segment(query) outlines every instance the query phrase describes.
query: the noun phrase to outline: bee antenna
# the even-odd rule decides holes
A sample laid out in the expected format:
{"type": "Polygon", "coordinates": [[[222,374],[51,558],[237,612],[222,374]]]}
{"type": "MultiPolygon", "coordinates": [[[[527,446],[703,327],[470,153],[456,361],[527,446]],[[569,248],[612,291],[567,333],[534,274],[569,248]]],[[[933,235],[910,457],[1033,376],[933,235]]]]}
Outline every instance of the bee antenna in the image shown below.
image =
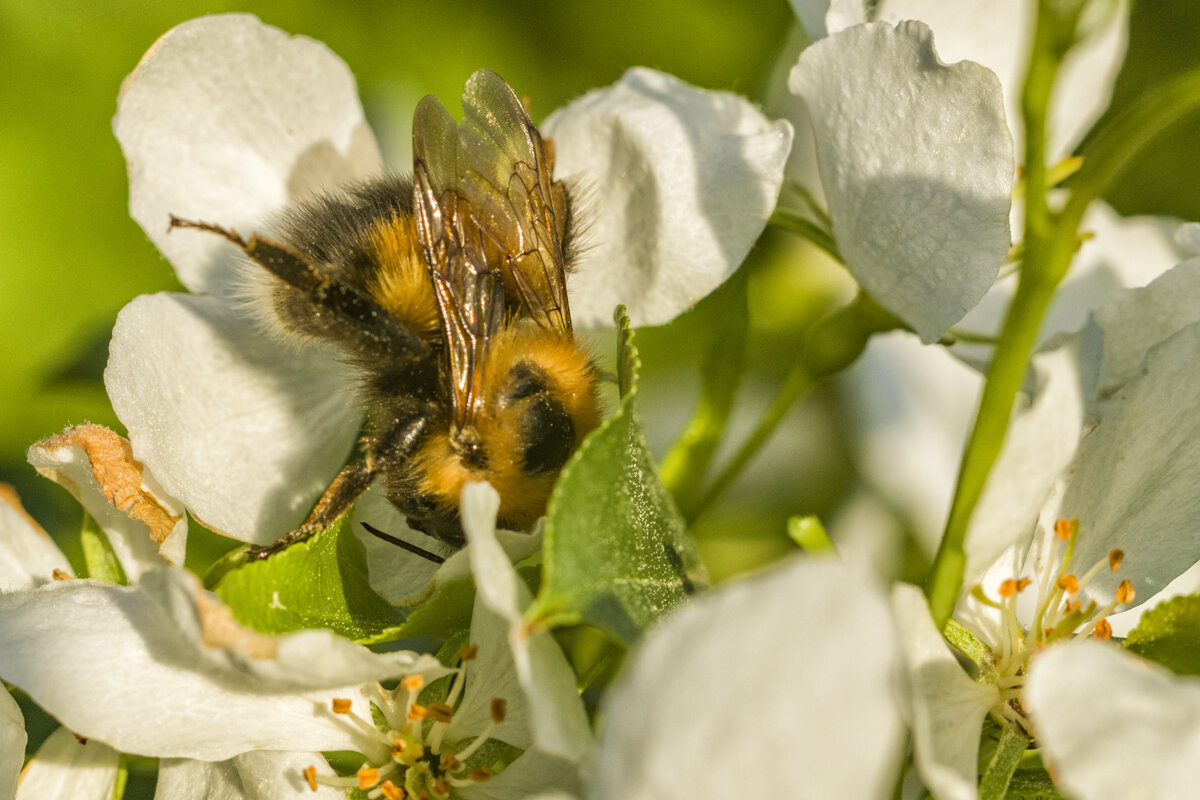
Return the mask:
{"type": "Polygon", "coordinates": [[[672,567],[676,572],[681,582],[683,590],[687,596],[692,596],[695,592],[695,587],[687,573],[686,569],[679,554],[673,546],[667,542],[662,542],[666,556],[672,567]]]}
{"type": "Polygon", "coordinates": [[[436,564],[444,564],[445,558],[411,543],[398,538],[382,531],[366,522],[360,522],[363,528],[372,535],[387,542],[436,564]]]}

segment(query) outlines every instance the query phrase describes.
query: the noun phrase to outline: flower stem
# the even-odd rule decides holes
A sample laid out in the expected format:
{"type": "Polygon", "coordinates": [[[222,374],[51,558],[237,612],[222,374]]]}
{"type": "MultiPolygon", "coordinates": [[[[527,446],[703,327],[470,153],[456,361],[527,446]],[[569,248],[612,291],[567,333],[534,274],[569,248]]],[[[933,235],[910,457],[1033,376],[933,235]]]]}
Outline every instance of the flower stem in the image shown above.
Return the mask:
{"type": "Polygon", "coordinates": [[[814,324],[805,334],[799,357],[788,373],[778,393],[749,436],[695,504],[688,506],[680,504],[681,512],[690,523],[720,497],[767,441],[794,404],[805,395],[817,380],[844,370],[858,358],[873,334],[902,327],[903,323],[863,292],[853,301],[814,324]]]}
{"type": "Polygon", "coordinates": [[[1014,773],[1031,741],[1029,737],[1019,731],[1012,724],[1006,724],[996,749],[984,772],[980,782],[979,793],[980,800],[1001,800],[1005,797],[1014,773]]]}
{"type": "Polygon", "coordinates": [[[1016,294],[1008,311],[989,369],[976,420],[966,447],[947,524],[925,587],[935,621],[942,628],[952,613],[961,588],[966,560],[964,546],[968,525],[989,474],[1001,450],[1017,392],[1021,386],[1044,313],[1075,252],[1077,219],[1073,224],[1051,211],[1046,193],[1048,186],[1046,133],[1049,102],[1057,72],[1073,41],[1080,7],[1068,8],[1047,0],[1039,3],[1030,61],[1022,93],[1022,107],[1025,124],[1026,175],[1025,250],[1016,294]]]}

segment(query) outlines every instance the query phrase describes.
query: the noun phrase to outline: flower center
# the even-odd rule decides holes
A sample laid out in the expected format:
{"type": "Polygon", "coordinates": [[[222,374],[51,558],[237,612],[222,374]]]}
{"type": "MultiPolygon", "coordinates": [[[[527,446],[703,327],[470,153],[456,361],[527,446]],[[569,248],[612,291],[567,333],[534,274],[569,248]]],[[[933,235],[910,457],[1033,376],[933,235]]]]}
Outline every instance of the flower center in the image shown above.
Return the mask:
{"type": "Polygon", "coordinates": [[[445,742],[446,732],[461,699],[466,681],[467,664],[476,657],[476,647],[464,647],[461,653],[462,663],[456,671],[445,700],[422,703],[416,702],[426,684],[422,675],[409,675],[394,690],[379,689],[373,705],[381,718],[378,723],[355,713],[350,700],[335,699],[332,703],[332,712],[343,716],[370,740],[383,745],[384,756],[368,760],[352,777],[319,775],[315,766],[306,767],[303,776],[313,792],[320,785],[365,791],[368,798],[439,800],[450,800],[454,788],[488,780],[493,774],[486,766],[468,767],[469,759],[488,741],[492,732],[506,717],[506,700],[499,698],[491,700],[491,723],[478,735],[467,743],[445,742]]]}
{"type": "Polygon", "coordinates": [[[1050,555],[1039,566],[1033,578],[1027,577],[1005,579],[998,588],[999,600],[987,596],[979,584],[972,588],[971,595],[977,601],[1000,612],[1000,622],[994,642],[990,642],[993,659],[990,671],[985,669],[986,679],[1000,689],[1001,703],[993,711],[1032,736],[1033,731],[1020,699],[1031,658],[1043,648],[1055,642],[1084,637],[1110,639],[1113,632],[1107,618],[1120,606],[1126,606],[1134,600],[1134,588],[1129,580],[1121,581],[1113,601],[1102,607],[1093,600],[1080,599],[1080,594],[1105,568],[1116,574],[1124,559],[1124,553],[1117,548],[1078,575],[1070,569],[1079,532],[1079,520],[1073,518],[1056,520],[1050,555]],[[1027,627],[1020,621],[1017,611],[1018,598],[1026,589],[1036,584],[1037,600],[1031,624],[1027,627]]]}

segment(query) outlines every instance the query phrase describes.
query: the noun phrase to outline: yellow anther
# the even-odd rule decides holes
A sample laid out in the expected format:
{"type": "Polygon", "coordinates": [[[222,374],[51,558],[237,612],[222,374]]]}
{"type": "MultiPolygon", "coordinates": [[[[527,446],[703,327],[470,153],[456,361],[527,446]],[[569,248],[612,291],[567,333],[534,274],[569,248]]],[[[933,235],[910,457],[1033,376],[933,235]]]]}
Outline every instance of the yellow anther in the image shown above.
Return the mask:
{"type": "Polygon", "coordinates": [[[405,677],[401,682],[403,688],[410,692],[416,692],[421,690],[425,685],[423,676],[419,674],[416,674],[405,677]]]}
{"type": "Polygon", "coordinates": [[[469,780],[477,782],[483,782],[488,780],[493,777],[494,773],[489,769],[485,767],[480,767],[469,772],[467,776],[469,780]]]}
{"type": "Polygon", "coordinates": [[[446,704],[438,702],[434,702],[429,704],[427,708],[429,716],[438,722],[446,723],[450,722],[454,709],[450,706],[446,704]]]}
{"type": "Polygon", "coordinates": [[[352,700],[347,698],[334,698],[331,704],[333,712],[337,714],[346,714],[350,713],[352,706],[352,700]]]}
{"type": "Polygon", "coordinates": [[[393,759],[398,759],[402,757],[408,748],[408,744],[402,738],[394,738],[390,750],[390,754],[393,759]]]}
{"type": "Polygon", "coordinates": [[[490,705],[491,717],[494,723],[499,724],[505,720],[507,701],[502,698],[493,698],[490,705]]]}
{"type": "Polygon", "coordinates": [[[1092,634],[1094,638],[1105,640],[1111,639],[1112,635],[1112,629],[1110,623],[1104,618],[1100,618],[1096,623],[1092,634]]]}
{"type": "Polygon", "coordinates": [[[427,707],[419,704],[413,704],[408,713],[408,717],[410,720],[419,721],[426,719],[429,714],[427,707]]]}
{"type": "Polygon", "coordinates": [[[439,797],[449,797],[452,786],[446,778],[439,776],[433,781],[435,792],[437,792],[439,797]]]}
{"type": "Polygon", "coordinates": [[[1077,532],[1079,523],[1077,518],[1068,519],[1060,518],[1054,524],[1054,531],[1060,540],[1067,541],[1077,532]]]}
{"type": "Polygon", "coordinates": [[[311,765],[306,767],[302,770],[302,774],[311,791],[315,792],[318,790],[318,786],[316,778],[317,772],[315,765],[311,765]]]}
{"type": "Polygon", "coordinates": [[[379,786],[380,791],[383,797],[387,800],[402,800],[406,797],[404,789],[394,784],[390,779],[379,786]]]}
{"type": "Polygon", "coordinates": [[[379,784],[380,776],[378,769],[368,766],[364,766],[357,771],[356,776],[358,783],[358,788],[364,790],[370,789],[379,784]]]}
{"type": "Polygon", "coordinates": [[[453,754],[447,753],[443,753],[440,758],[439,767],[443,773],[452,773],[461,769],[463,765],[453,754]]]}
{"type": "Polygon", "coordinates": [[[1132,602],[1135,596],[1135,591],[1131,581],[1127,579],[1123,581],[1118,587],[1116,594],[1116,599],[1119,604],[1128,604],[1132,602]]]}
{"type": "Polygon", "coordinates": [[[474,645],[465,646],[460,649],[460,659],[463,661],[470,661],[476,659],[478,652],[478,647],[474,645]]]}
{"type": "Polygon", "coordinates": [[[55,568],[52,573],[54,580],[58,581],[74,579],[72,575],[61,569],[55,568]]]}
{"type": "Polygon", "coordinates": [[[1109,566],[1111,571],[1115,573],[1119,570],[1123,562],[1124,556],[1124,552],[1120,549],[1114,549],[1109,554],[1109,566]]]}
{"type": "Polygon", "coordinates": [[[1019,593],[1023,592],[1025,589],[1031,585],[1032,581],[1029,577],[1023,577],[1017,581],[1016,591],[1019,593]]]}
{"type": "Polygon", "coordinates": [[[1013,597],[1017,592],[1017,581],[1011,578],[1003,580],[999,587],[999,594],[1002,598],[1007,599],[1013,597]]]}
{"type": "Polygon", "coordinates": [[[1078,593],[1079,589],[1078,579],[1073,574],[1067,574],[1060,577],[1056,582],[1056,586],[1073,596],[1078,593]]]}

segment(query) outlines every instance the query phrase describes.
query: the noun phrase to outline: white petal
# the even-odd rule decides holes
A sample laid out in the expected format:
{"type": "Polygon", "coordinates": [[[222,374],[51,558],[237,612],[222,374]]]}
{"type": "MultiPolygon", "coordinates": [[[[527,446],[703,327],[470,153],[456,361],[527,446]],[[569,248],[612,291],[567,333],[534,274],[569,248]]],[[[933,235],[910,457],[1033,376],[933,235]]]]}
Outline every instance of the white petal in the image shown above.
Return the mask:
{"type": "Polygon", "coordinates": [[[1068,795],[1085,800],[1166,800],[1193,798],[1200,780],[1200,682],[1194,678],[1174,676],[1162,668],[1124,652],[1116,646],[1094,642],[1078,642],[1052,648],[1034,659],[1025,695],[1038,728],[1038,741],[1059,785],[1068,795]]]}
{"type": "Polygon", "coordinates": [[[1141,375],[1128,383],[1108,404],[1096,425],[1082,441],[1065,487],[1046,502],[1040,525],[1048,529],[1058,517],[1079,517],[1080,531],[1072,566],[1082,572],[1117,547],[1125,552],[1124,567],[1115,575],[1106,569],[1088,586],[1088,594],[1107,603],[1121,579],[1130,578],[1136,592],[1135,604],[1146,601],[1200,558],[1200,450],[1200,372],[1195,367],[1200,360],[1200,323],[1184,329],[1150,352],[1141,375]]]}
{"type": "Polygon", "coordinates": [[[939,800],[972,800],[977,797],[977,759],[982,725],[989,709],[1000,704],[999,690],[993,685],[980,683],[968,677],[934,624],[925,598],[917,587],[901,583],[892,589],[892,604],[896,614],[910,695],[915,762],[923,782],[939,800]]]}
{"type": "Polygon", "coordinates": [[[1097,310],[1096,321],[1103,331],[1104,349],[1104,364],[1099,391],[1102,396],[1114,392],[1140,372],[1147,351],[1185,326],[1200,321],[1200,305],[1194,301],[1200,292],[1200,258],[1193,258],[1177,265],[1143,288],[1113,292],[1097,310]]]}
{"type": "Polygon", "coordinates": [[[62,433],[32,445],[27,452],[29,463],[43,475],[60,484],[74,495],[104,531],[129,580],[136,581],[147,570],[162,566],[166,563],[182,565],[186,548],[187,522],[182,504],[158,490],[153,477],[133,458],[129,442],[103,426],[86,424],[69,428],[62,433]]]}
{"type": "Polygon", "coordinates": [[[1006,550],[1015,547],[1023,553],[1032,538],[1039,513],[1055,485],[1056,480],[1075,455],[1094,388],[1099,360],[1099,344],[1095,329],[1091,328],[1062,342],[1057,348],[1036,354],[1031,361],[1035,384],[1032,403],[1015,414],[1000,454],[988,478],[969,527],[965,547],[967,561],[963,586],[968,590],[1006,550]]]}
{"type": "Polygon", "coordinates": [[[346,796],[344,791],[321,785],[314,793],[302,778],[303,769],[314,764],[322,774],[333,775],[321,754],[283,751],[251,751],[222,762],[208,762],[189,759],[163,759],[160,763],[155,800],[285,800],[289,798],[313,798],[317,800],[339,800],[346,796]]]}
{"type": "Polygon", "coordinates": [[[439,566],[436,562],[420,557],[369,533],[361,524],[365,522],[383,532],[415,545],[443,558],[448,558],[454,553],[453,548],[425,534],[409,528],[404,517],[386,497],[385,487],[377,481],[355,505],[351,518],[352,530],[366,550],[370,585],[375,592],[393,604],[404,604],[416,597],[424,598],[432,589],[434,580],[439,571],[439,566]]]}
{"type": "Polygon", "coordinates": [[[593,797],[605,799],[767,797],[883,798],[890,796],[902,733],[899,710],[893,692],[897,653],[889,608],[880,591],[854,577],[840,562],[798,558],[766,574],[731,583],[697,599],[648,634],[630,661],[624,679],[609,693],[605,728],[595,764],[593,797]]]}
{"type": "Polygon", "coordinates": [[[867,481],[906,514],[928,553],[932,554],[941,536],[965,442],[978,405],[983,378],[939,346],[923,345],[910,334],[900,332],[872,338],[865,352],[845,374],[857,424],[859,462],[867,481]]]}
{"type": "Polygon", "coordinates": [[[300,350],[265,334],[216,298],[171,294],[140,296],[122,310],[114,329],[104,381],[116,413],[128,429],[135,457],[148,466],[167,493],[179,499],[204,525],[249,543],[269,544],[301,523],[315,500],[348,457],[360,420],[345,370],[327,352],[314,348],[300,350]]]}
{"type": "Polygon", "coordinates": [[[25,512],[13,490],[0,484],[0,594],[12,591],[31,588],[53,580],[55,571],[59,570],[68,575],[73,574],[69,563],[47,533],[25,512]]]}
{"type": "Polygon", "coordinates": [[[216,223],[250,233],[262,226],[265,216],[314,191],[378,172],[379,152],[364,118],[352,75],[344,63],[323,44],[304,37],[292,37],[245,14],[201,17],[172,29],[155,43],[123,85],[113,126],[129,166],[131,215],[173,264],[183,284],[195,292],[229,292],[237,250],[217,236],[167,234],[169,214],[216,223]]]}
{"type": "MultiPolygon", "coordinates": [[[[970,59],[994,71],[1001,81],[1008,116],[1016,140],[1023,146],[1020,109],[1021,89],[1028,63],[1036,0],[881,0],[875,18],[893,23],[912,18],[927,24],[936,35],[941,56],[949,62],[970,59]]],[[[1070,51],[1056,82],[1050,109],[1048,158],[1052,163],[1070,154],[1077,143],[1108,106],[1116,76],[1123,61],[1127,38],[1128,11],[1124,2],[1093,4],[1099,18],[1083,27],[1091,33],[1070,51]]]]}
{"type": "Polygon", "coordinates": [[[16,795],[18,779],[23,766],[27,739],[23,715],[17,703],[7,689],[0,687],[0,798],[8,800],[16,795]]]}
{"type": "Polygon", "coordinates": [[[610,326],[614,307],[625,302],[634,325],[667,323],[721,284],[740,264],[763,229],[776,203],[793,134],[788,122],[770,122],[747,101],[733,94],[699,90],[663,73],[635,67],[610,88],[590,92],[552,115],[541,128],[555,142],[555,176],[574,182],[581,191],[580,211],[585,229],[577,271],[569,277],[573,317],[581,327],[610,326]]]}
{"type": "Polygon", "coordinates": [[[15,800],[43,800],[47,798],[70,798],[74,800],[110,800],[118,773],[119,753],[99,742],[80,743],[68,728],[58,728],[44,743],[22,773],[20,786],[15,800]]]}
{"type": "Polygon", "coordinates": [[[534,750],[525,752],[499,775],[485,782],[472,784],[457,791],[465,800],[573,800],[584,795],[577,764],[550,756],[534,750]]]}
{"type": "MultiPolygon", "coordinates": [[[[1081,245],[1064,280],[1056,291],[1039,330],[1038,343],[1044,343],[1058,333],[1069,333],[1081,329],[1109,295],[1123,288],[1144,286],[1180,262],[1180,248],[1171,241],[1175,226],[1163,218],[1149,217],[1122,218],[1101,201],[1091,203],[1080,229],[1090,236],[1081,245]]],[[[1015,273],[997,282],[984,298],[956,327],[969,332],[997,336],[1016,290],[1017,277],[1015,273]]],[[[953,349],[956,355],[969,362],[987,363],[992,347],[960,342],[953,349]]]]}
{"type": "Polygon", "coordinates": [[[792,8],[809,34],[809,38],[814,41],[831,33],[835,33],[851,25],[868,22],[867,10],[865,0],[791,0],[792,8]]]}
{"type": "Polygon", "coordinates": [[[804,99],[817,141],[820,172],[839,249],[850,272],[876,300],[910,324],[926,343],[937,339],[984,295],[994,280],[1010,243],[1008,221],[1013,168],[1012,142],[1004,116],[998,81],[992,73],[969,61],[947,66],[938,61],[929,29],[918,23],[905,23],[897,27],[876,23],[849,28],[807,48],[792,73],[789,88],[804,99]]]}
{"type": "Polygon", "coordinates": [[[221,760],[254,748],[312,750],[371,749],[354,730],[328,709],[332,697],[350,698],[357,714],[370,719],[369,696],[359,685],[420,671],[429,676],[443,673],[430,658],[402,652],[374,654],[327,631],[306,631],[281,637],[259,635],[236,625],[227,609],[198,587],[193,578],[178,569],[147,573],[138,587],[121,587],[89,581],[62,581],[31,591],[0,596],[0,676],[28,692],[39,705],[76,732],[128,752],[147,755],[221,760]]]}
{"type": "Polygon", "coordinates": [[[1200,223],[1194,222],[1188,222],[1178,227],[1175,236],[1176,244],[1190,256],[1200,256],[1200,223]]]}
{"type": "MultiPolygon", "coordinates": [[[[472,641],[489,637],[496,647],[506,647],[511,661],[503,664],[514,671],[524,696],[524,702],[534,744],[543,752],[577,762],[592,747],[592,738],[587,718],[577,692],[574,673],[552,635],[547,630],[531,631],[525,623],[523,613],[531,601],[529,590],[513,568],[510,558],[495,537],[495,523],[500,497],[487,483],[474,483],[464,487],[461,506],[464,531],[468,539],[469,558],[478,591],[472,628],[472,641]]],[[[467,686],[468,692],[483,692],[489,681],[484,680],[467,686]]]]}

